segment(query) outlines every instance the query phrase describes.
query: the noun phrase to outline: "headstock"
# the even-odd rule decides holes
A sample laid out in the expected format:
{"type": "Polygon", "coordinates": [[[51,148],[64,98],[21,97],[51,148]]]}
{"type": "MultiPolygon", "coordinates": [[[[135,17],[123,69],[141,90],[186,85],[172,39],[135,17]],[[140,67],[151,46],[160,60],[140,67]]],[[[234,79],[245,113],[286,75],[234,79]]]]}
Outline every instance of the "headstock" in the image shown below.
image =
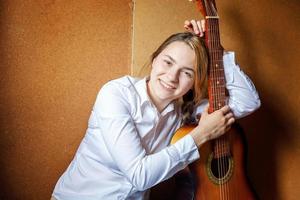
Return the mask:
{"type": "Polygon", "coordinates": [[[206,18],[218,18],[218,16],[215,0],[190,0],[188,1],[192,1],[196,2],[196,4],[198,8],[202,15],[206,18]]]}

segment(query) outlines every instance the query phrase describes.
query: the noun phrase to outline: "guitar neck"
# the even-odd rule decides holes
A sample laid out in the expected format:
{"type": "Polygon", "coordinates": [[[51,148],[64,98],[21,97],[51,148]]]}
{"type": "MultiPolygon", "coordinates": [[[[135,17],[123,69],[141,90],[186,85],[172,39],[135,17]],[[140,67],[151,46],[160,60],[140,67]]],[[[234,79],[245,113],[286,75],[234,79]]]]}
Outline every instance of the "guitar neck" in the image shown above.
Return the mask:
{"type": "Polygon", "coordinates": [[[206,17],[206,32],[205,37],[208,50],[209,61],[208,84],[208,90],[209,102],[210,106],[209,111],[212,112],[221,108],[227,104],[226,99],[225,88],[226,84],[224,72],[223,59],[223,49],[220,42],[219,27],[219,21],[218,17],[206,17]]]}

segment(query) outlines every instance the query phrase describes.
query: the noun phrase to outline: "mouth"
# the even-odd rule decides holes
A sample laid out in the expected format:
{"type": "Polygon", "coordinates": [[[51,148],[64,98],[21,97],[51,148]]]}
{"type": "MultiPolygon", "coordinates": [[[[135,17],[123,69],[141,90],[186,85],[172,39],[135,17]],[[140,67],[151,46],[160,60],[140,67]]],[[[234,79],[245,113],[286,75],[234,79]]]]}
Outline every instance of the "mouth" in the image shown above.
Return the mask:
{"type": "Polygon", "coordinates": [[[160,84],[165,88],[168,90],[172,90],[176,89],[176,87],[163,81],[164,80],[159,79],[160,84]]]}

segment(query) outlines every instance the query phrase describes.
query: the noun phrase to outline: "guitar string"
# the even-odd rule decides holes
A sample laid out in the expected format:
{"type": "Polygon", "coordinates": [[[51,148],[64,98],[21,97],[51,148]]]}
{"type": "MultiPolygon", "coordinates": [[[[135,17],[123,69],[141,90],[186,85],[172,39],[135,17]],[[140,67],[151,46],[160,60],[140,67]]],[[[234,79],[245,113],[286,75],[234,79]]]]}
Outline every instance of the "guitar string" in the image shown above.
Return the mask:
{"type": "MultiPolygon", "coordinates": [[[[224,181],[223,177],[224,173],[225,165],[224,161],[225,157],[223,151],[224,153],[224,141],[222,140],[217,140],[217,149],[214,150],[220,155],[217,155],[219,175],[221,178],[219,182],[220,185],[220,189],[221,197],[226,194],[226,187],[224,191],[223,187],[224,181]],[[221,160],[221,166],[220,163],[220,158],[221,160]]],[[[214,103],[213,107],[214,109],[212,110],[217,110],[214,108],[220,109],[221,105],[220,103],[221,103],[220,99],[223,100],[222,95],[222,91],[220,91],[220,87],[218,87],[218,83],[216,86],[216,80],[211,79],[210,81],[213,86],[212,88],[211,86],[212,94],[210,95],[213,95],[215,100],[214,103]]],[[[220,77],[220,73],[222,73],[222,71],[219,70],[219,71],[215,68],[215,64],[219,64],[217,63],[212,63],[211,61],[212,64],[210,72],[212,76],[217,78],[220,77]]],[[[211,60],[219,62],[219,57],[223,58],[223,55],[220,55],[220,52],[216,52],[212,51],[211,55],[213,59],[211,60]],[[216,55],[218,59],[215,58],[216,55]]],[[[217,40],[213,38],[209,38],[212,45],[216,47],[220,47],[218,43],[217,42],[216,44],[217,40]]],[[[214,33],[215,34],[210,34],[211,36],[215,36],[219,37],[219,34],[218,29],[214,29],[213,25],[212,27],[210,27],[214,33]]],[[[216,79],[220,83],[224,84],[224,81],[223,81],[216,79]]],[[[213,13],[209,13],[209,16],[213,16],[213,13]]],[[[223,77],[224,79],[224,70],[223,72],[223,77]]],[[[205,5],[207,5],[206,1],[205,0],[205,5]]],[[[222,107],[224,103],[225,102],[223,102],[222,107]]],[[[214,19],[213,22],[215,22],[214,19]]],[[[224,65],[220,66],[223,67],[223,66],[224,65]]]]}
{"type": "MultiPolygon", "coordinates": [[[[209,91],[211,96],[209,98],[210,106],[212,106],[210,111],[214,111],[216,107],[215,102],[216,101],[212,101],[215,89],[213,84],[214,84],[213,80],[211,78],[213,75],[213,70],[212,56],[213,56],[211,51],[210,54],[210,59],[209,64],[210,62],[209,75],[209,91]]],[[[220,175],[220,165],[219,160],[217,156],[218,144],[217,140],[215,140],[214,145],[213,151],[214,153],[212,159],[217,159],[218,172],[220,175]]],[[[212,48],[211,44],[212,46],[211,38],[210,38],[212,34],[206,34],[207,46],[208,44],[210,51],[212,48]]],[[[210,9],[209,11],[208,5],[206,0],[204,0],[204,3],[205,9],[208,15],[211,16],[210,9]]],[[[206,30],[207,32],[211,31],[210,22],[209,24],[209,19],[206,19],[206,27],[208,27],[208,30],[206,30]]],[[[222,189],[223,188],[219,187],[219,196],[222,197],[222,189]]],[[[218,179],[218,183],[220,186],[220,183],[218,179]]]]}
{"type": "MultiPolygon", "coordinates": [[[[208,40],[207,42],[210,47],[210,59],[211,57],[210,64],[210,70],[209,74],[210,78],[210,83],[211,97],[210,97],[211,102],[213,102],[213,106],[212,111],[214,111],[216,107],[216,100],[214,101],[212,100],[216,97],[214,97],[215,93],[214,80],[211,78],[214,77],[213,62],[211,61],[215,60],[213,58],[212,48],[213,44],[212,45],[213,39],[208,37],[212,37],[213,34],[209,34],[207,39],[208,40]]],[[[221,172],[220,164],[220,161],[218,155],[218,147],[219,145],[218,140],[215,140],[214,147],[213,152],[214,150],[214,158],[212,159],[217,159],[218,173],[219,176],[221,172]]],[[[211,32],[212,30],[211,24],[209,23],[209,19],[207,19],[209,30],[206,30],[211,32]]],[[[222,199],[222,187],[219,187],[219,195],[222,199]]],[[[220,180],[218,176],[217,178],[218,180],[218,184],[221,186],[220,180]]],[[[209,16],[211,16],[211,13],[209,13],[209,16]]],[[[207,10],[209,11],[208,8],[207,10]]],[[[205,5],[207,5],[206,3],[205,5]]]]}
{"type": "MultiPolygon", "coordinates": [[[[218,168],[219,172],[218,172],[221,177],[226,174],[223,172],[224,166],[228,166],[229,171],[230,169],[230,160],[229,160],[231,157],[230,152],[228,152],[229,147],[227,142],[226,144],[224,141],[228,141],[228,137],[233,137],[232,135],[228,136],[226,134],[227,138],[223,137],[224,140],[217,140],[218,142],[216,146],[215,152],[219,152],[219,153],[218,157],[222,159],[223,160],[218,159],[218,168]],[[226,149],[229,154],[227,161],[226,159],[226,155],[221,152],[226,152],[226,149]],[[221,162],[221,168],[220,166],[219,162],[220,164],[221,162]]],[[[211,95],[215,95],[210,98],[210,103],[212,103],[212,110],[220,109],[221,108],[217,102],[221,103],[223,106],[227,104],[224,98],[226,97],[225,92],[225,87],[222,91],[218,86],[215,85],[215,80],[211,79],[209,84],[211,85],[210,89],[211,95]],[[213,97],[217,101],[211,101],[213,97]]],[[[220,196],[222,199],[225,193],[229,194],[229,195],[230,196],[226,195],[227,197],[231,196],[230,193],[231,194],[229,190],[229,183],[226,181],[220,178],[219,182],[221,186],[220,189],[220,196]],[[223,183],[226,187],[225,186],[226,192],[223,188],[223,183]]],[[[210,71],[211,75],[219,75],[216,77],[221,77],[222,74],[223,79],[219,80],[222,86],[223,85],[225,84],[224,69],[224,67],[222,70],[210,71]]],[[[221,53],[224,51],[219,51],[215,52],[211,52],[212,59],[216,57],[215,56],[218,58],[223,58],[223,54],[221,53]]],[[[207,10],[209,15],[209,16],[213,16],[213,13],[209,13],[209,9],[206,7],[206,12],[207,10]]],[[[213,42],[210,44],[214,44],[215,40],[211,40],[211,38],[208,38],[213,42]]],[[[207,6],[207,1],[205,0],[204,0],[205,4],[203,5],[207,6]]],[[[222,62],[223,62],[223,60],[213,59],[222,62]]],[[[223,63],[218,64],[223,67],[223,63]]]]}
{"type": "MultiPolygon", "coordinates": [[[[216,46],[216,41],[214,37],[216,33],[215,34],[214,23],[213,25],[214,20],[210,20],[211,22],[210,26],[210,30],[212,34],[210,34],[211,38],[210,39],[211,49],[211,53],[210,53],[212,58],[211,61],[211,80],[212,84],[213,92],[212,96],[214,100],[214,110],[220,109],[219,108],[219,98],[217,84],[218,79],[216,68],[217,67],[215,61],[216,63],[217,59],[214,51],[216,46]]],[[[222,178],[223,173],[224,169],[222,157],[222,144],[220,139],[216,139],[215,159],[217,159],[218,169],[218,174],[219,184],[221,196],[222,200],[225,195],[225,191],[223,187],[222,178]]]]}
{"type": "MultiPolygon", "coordinates": [[[[212,37],[213,34],[209,34],[210,38],[207,39],[209,40],[208,43],[209,43],[211,52],[210,53],[211,58],[210,63],[210,80],[211,88],[210,86],[211,92],[211,100],[213,103],[212,111],[215,111],[216,109],[216,103],[217,101],[215,95],[216,94],[215,89],[216,91],[215,84],[215,80],[213,80],[214,74],[214,65],[213,60],[214,62],[214,56],[212,50],[213,46],[213,42],[212,37]]],[[[222,169],[221,168],[219,156],[218,157],[219,144],[218,140],[215,140],[214,147],[213,152],[214,150],[214,155],[213,159],[217,159],[218,175],[217,180],[218,178],[218,184],[220,185],[219,189],[221,190],[219,192],[220,194],[221,199],[223,195],[223,189],[222,191],[221,183],[219,177],[221,173],[222,169]]],[[[209,31],[212,33],[213,30],[210,23],[209,24],[209,31]]],[[[207,21],[209,21],[208,19],[207,21]]]]}
{"type": "MultiPolygon", "coordinates": [[[[214,96],[215,109],[214,110],[218,109],[218,100],[219,102],[218,95],[218,89],[216,83],[217,79],[216,68],[217,67],[215,61],[216,63],[215,52],[214,54],[215,46],[215,39],[212,37],[215,35],[214,24],[213,25],[214,20],[211,20],[211,25],[210,29],[212,33],[211,36],[211,40],[212,48],[211,46],[212,52],[211,51],[212,61],[212,79],[214,90],[213,96],[214,96]]],[[[224,189],[222,183],[223,166],[221,153],[221,146],[220,139],[219,139],[215,141],[217,142],[216,152],[216,158],[218,161],[218,165],[219,171],[218,173],[219,183],[221,191],[221,199],[224,195],[224,189]]]]}
{"type": "MultiPolygon", "coordinates": [[[[217,79],[213,81],[215,88],[215,97],[217,105],[217,109],[219,109],[223,106],[225,105],[224,99],[225,95],[222,90],[224,89],[224,74],[222,62],[222,51],[219,51],[220,45],[219,41],[218,22],[217,20],[212,20],[212,25],[213,23],[212,29],[213,33],[212,36],[217,38],[212,38],[212,43],[215,48],[212,49],[217,49],[217,51],[213,51],[212,54],[214,58],[213,59],[216,63],[214,63],[214,77],[217,79]],[[217,67],[217,63],[218,64],[219,67],[217,67]]],[[[219,140],[218,139],[219,147],[218,151],[219,153],[219,159],[221,159],[221,171],[219,175],[220,175],[221,187],[223,190],[223,195],[221,196],[228,197],[229,192],[229,189],[228,184],[225,178],[226,174],[226,169],[229,169],[228,162],[226,155],[226,150],[228,147],[226,143],[226,135],[219,140]]]]}
{"type": "MultiPolygon", "coordinates": [[[[214,83],[212,79],[211,78],[213,75],[213,65],[212,60],[213,60],[212,56],[213,56],[211,51],[210,54],[211,57],[210,64],[211,65],[209,71],[210,69],[210,81],[209,79],[210,83],[211,97],[210,102],[213,103],[212,111],[214,111],[216,106],[215,103],[215,101],[212,101],[214,93],[214,89],[215,89],[213,86],[214,83]]],[[[218,140],[215,140],[213,152],[214,152],[213,158],[211,159],[217,159],[218,173],[219,175],[220,173],[220,165],[219,160],[216,154],[217,154],[218,146],[218,140]]],[[[209,35],[211,38],[212,34],[207,35],[207,42],[210,47],[209,49],[212,49],[212,41],[210,37],[209,39],[209,35]]],[[[207,27],[209,27],[210,28],[206,31],[211,31],[211,24],[209,23],[209,19],[207,19],[207,27]]],[[[208,11],[208,15],[211,16],[211,12],[210,14],[208,7],[207,9],[207,2],[205,1],[206,10],[208,11]]],[[[219,187],[219,193],[222,198],[222,189],[223,188],[219,187]]],[[[218,183],[220,186],[220,183],[218,179],[218,183]]]]}
{"type": "MultiPolygon", "coordinates": [[[[210,20],[210,33],[211,31],[210,37],[212,38],[209,38],[211,47],[210,46],[211,52],[211,63],[210,76],[213,90],[212,97],[214,103],[214,107],[213,110],[215,111],[217,108],[217,102],[218,102],[216,90],[217,90],[216,85],[216,80],[213,79],[216,78],[215,71],[215,58],[213,50],[214,44],[214,37],[213,39],[214,31],[212,21],[214,20],[210,20]]],[[[220,197],[222,198],[224,194],[224,189],[223,191],[222,183],[220,178],[223,170],[222,169],[222,163],[220,159],[220,141],[218,138],[216,141],[215,139],[216,145],[214,150],[215,152],[215,159],[217,159],[218,171],[218,179],[220,191],[220,197]]],[[[211,17],[211,14],[210,15],[211,17]]]]}

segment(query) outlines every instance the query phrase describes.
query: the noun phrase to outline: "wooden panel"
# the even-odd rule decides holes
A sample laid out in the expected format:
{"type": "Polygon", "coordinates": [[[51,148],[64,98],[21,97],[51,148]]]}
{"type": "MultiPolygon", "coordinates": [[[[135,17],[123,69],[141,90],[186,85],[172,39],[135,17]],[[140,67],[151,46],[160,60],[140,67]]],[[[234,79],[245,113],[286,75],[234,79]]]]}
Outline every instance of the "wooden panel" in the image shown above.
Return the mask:
{"type": "Polygon", "coordinates": [[[1,138],[0,143],[0,178],[1,186],[0,199],[49,199],[57,179],[66,168],[75,153],[78,145],[86,130],[88,117],[98,91],[102,84],[111,79],[130,73],[131,33],[131,1],[127,0],[107,1],[94,0],[90,1],[57,1],[53,0],[37,1],[12,1],[1,1],[0,14],[1,23],[0,37],[1,52],[0,67],[0,110],[1,114],[0,127],[1,138]]]}

